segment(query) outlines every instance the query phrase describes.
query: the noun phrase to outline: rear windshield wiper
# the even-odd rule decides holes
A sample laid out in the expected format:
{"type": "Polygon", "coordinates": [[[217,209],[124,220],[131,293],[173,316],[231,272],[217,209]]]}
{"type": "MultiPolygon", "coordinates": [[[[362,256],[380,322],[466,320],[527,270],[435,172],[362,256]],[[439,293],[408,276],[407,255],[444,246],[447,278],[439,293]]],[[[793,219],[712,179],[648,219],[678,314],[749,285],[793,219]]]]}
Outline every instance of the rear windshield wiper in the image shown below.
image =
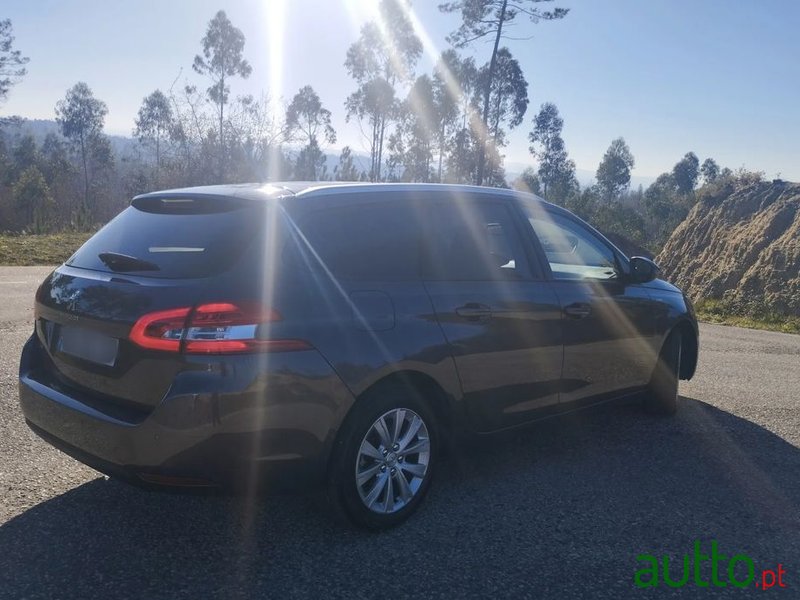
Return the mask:
{"type": "Polygon", "coordinates": [[[113,271],[123,272],[142,271],[159,271],[160,269],[156,264],[146,260],[124,254],[113,252],[103,252],[98,255],[98,258],[113,271]]]}

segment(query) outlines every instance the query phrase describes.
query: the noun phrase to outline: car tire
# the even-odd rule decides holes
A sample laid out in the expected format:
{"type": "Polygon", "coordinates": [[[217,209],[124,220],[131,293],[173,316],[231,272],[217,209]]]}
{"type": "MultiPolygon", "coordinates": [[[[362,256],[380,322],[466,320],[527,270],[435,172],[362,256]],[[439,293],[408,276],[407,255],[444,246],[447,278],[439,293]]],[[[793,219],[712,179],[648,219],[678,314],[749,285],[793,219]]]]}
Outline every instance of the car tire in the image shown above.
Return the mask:
{"type": "Polygon", "coordinates": [[[681,360],[682,344],[682,337],[680,331],[673,331],[667,338],[663,346],[644,397],[644,408],[648,413],[658,415],[674,415],[677,409],[678,386],[681,360]]]}
{"type": "Polygon", "coordinates": [[[439,456],[439,434],[435,414],[415,390],[400,385],[385,385],[370,392],[358,402],[337,436],[328,473],[328,500],[335,512],[357,526],[372,530],[388,529],[402,523],[417,510],[428,491],[439,456]]]}

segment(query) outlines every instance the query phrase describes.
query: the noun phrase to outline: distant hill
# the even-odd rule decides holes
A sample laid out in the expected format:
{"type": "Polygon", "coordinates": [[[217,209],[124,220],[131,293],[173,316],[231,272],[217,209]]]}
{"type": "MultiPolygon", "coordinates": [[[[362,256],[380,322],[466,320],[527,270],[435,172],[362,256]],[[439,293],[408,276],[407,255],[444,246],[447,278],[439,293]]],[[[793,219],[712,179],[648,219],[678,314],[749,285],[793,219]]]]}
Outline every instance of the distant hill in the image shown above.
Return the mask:
{"type": "MultiPolygon", "coordinates": [[[[528,163],[524,163],[512,161],[505,162],[506,177],[510,185],[526,168],[535,166],[533,162],[528,163]]],[[[595,183],[595,172],[584,169],[576,169],[576,177],[582,188],[589,187],[595,183]]],[[[634,190],[640,185],[645,189],[655,181],[656,177],[632,175],[630,187],[634,190]]]]}
{"type": "Polygon", "coordinates": [[[59,133],[58,125],[54,120],[28,119],[13,117],[9,123],[4,128],[7,135],[16,136],[32,135],[39,145],[47,135],[51,133],[59,133]]]}
{"type": "MultiPolygon", "coordinates": [[[[14,119],[4,127],[5,134],[14,137],[22,137],[29,134],[33,136],[39,146],[48,134],[60,134],[59,126],[54,120],[36,119],[27,119],[21,118],[18,120],[14,119]]],[[[131,137],[116,135],[108,135],[112,148],[117,156],[124,156],[130,153],[136,147],[137,140],[131,137]]]]}
{"type": "MultiPolygon", "coordinates": [[[[55,120],[35,119],[28,119],[13,117],[10,123],[4,127],[5,133],[13,138],[17,138],[31,134],[38,144],[41,144],[48,134],[60,134],[59,127],[55,120]]],[[[134,137],[107,134],[116,156],[123,157],[131,153],[139,143],[134,137]]],[[[369,167],[369,154],[353,151],[354,163],[359,170],[367,171],[369,167]]],[[[333,173],[333,169],[338,165],[340,151],[330,152],[325,155],[328,173],[333,173]]],[[[290,146],[287,150],[290,154],[295,153],[290,146]]]]}

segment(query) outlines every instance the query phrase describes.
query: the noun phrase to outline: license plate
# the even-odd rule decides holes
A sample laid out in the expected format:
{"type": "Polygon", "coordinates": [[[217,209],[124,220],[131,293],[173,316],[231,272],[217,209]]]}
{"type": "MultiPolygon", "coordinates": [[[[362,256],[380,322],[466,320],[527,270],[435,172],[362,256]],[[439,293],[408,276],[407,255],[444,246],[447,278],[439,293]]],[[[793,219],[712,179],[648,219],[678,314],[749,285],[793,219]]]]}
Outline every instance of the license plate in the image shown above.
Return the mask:
{"type": "Polygon", "coordinates": [[[117,357],[118,347],[118,339],[81,328],[69,326],[62,326],[60,332],[57,345],[58,351],[92,362],[108,366],[113,366],[117,357]]]}

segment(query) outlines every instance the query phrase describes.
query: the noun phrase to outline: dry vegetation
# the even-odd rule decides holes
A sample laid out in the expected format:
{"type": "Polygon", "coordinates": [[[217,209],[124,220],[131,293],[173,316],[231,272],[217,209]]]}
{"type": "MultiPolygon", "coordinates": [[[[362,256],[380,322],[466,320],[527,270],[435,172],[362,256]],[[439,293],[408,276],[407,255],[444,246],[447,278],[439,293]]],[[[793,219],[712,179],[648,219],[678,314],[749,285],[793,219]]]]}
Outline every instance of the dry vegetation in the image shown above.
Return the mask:
{"type": "Polygon", "coordinates": [[[800,185],[781,182],[729,182],[705,189],[695,206],[669,239],[659,257],[659,261],[670,279],[685,290],[698,304],[704,317],[713,321],[794,332],[800,331],[800,185]]]}
{"type": "Polygon", "coordinates": [[[36,235],[16,235],[0,234],[0,265],[28,266],[39,265],[56,265],[62,263],[90,237],[93,233],[73,232],[36,235]]]}

